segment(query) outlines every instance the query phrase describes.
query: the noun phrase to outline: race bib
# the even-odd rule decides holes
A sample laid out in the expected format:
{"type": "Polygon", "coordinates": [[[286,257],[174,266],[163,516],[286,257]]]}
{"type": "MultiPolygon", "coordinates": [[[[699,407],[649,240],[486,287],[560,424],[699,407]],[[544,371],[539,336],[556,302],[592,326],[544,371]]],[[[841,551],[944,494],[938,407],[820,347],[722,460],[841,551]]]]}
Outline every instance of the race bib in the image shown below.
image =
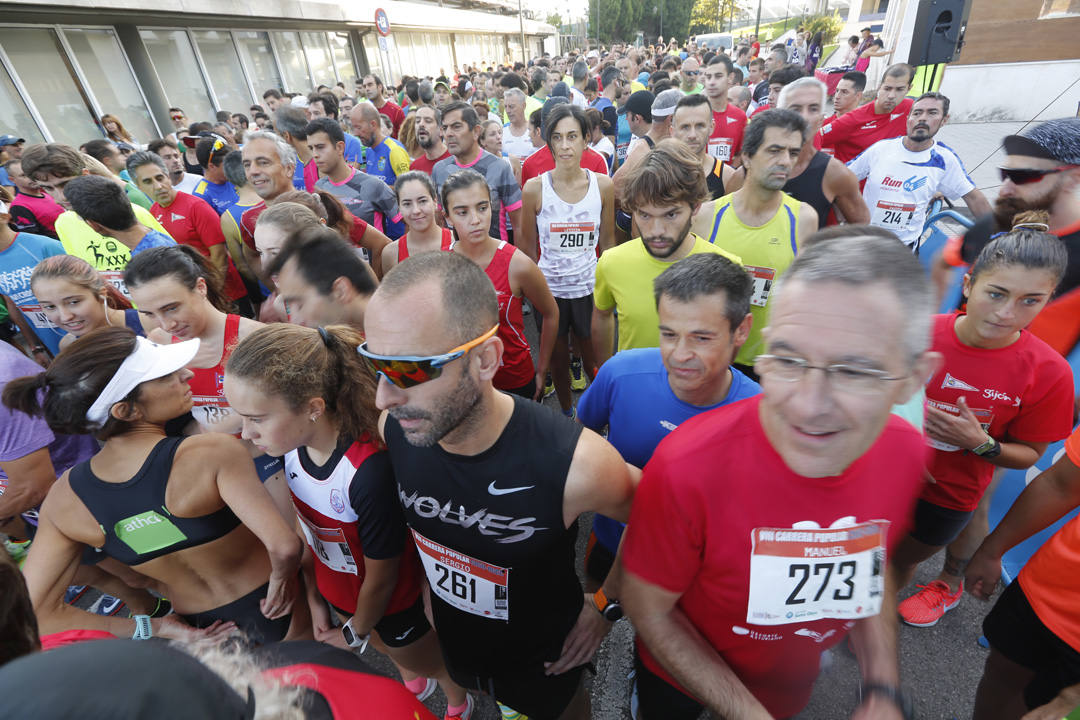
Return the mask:
{"type": "Polygon", "coordinates": [[[750,582],[746,621],[758,625],[780,625],[826,619],[852,620],[876,615],[880,610],[884,591],[885,543],[888,521],[871,521],[849,527],[832,529],[757,528],[752,531],[750,582]]]}
{"type": "Polygon", "coordinates": [[[545,251],[561,255],[577,255],[587,252],[595,252],[597,241],[597,227],[595,222],[580,222],[554,223],[549,224],[549,243],[545,251]]]}
{"type": "MultiPolygon", "coordinates": [[[[225,399],[221,398],[221,404],[214,403],[194,405],[191,410],[194,419],[204,428],[213,431],[223,422],[232,417],[233,413],[232,409],[225,403],[225,399]]],[[[196,398],[196,402],[205,402],[209,398],[196,398]]]]}
{"type": "Polygon", "coordinates": [[[721,161],[728,162],[731,160],[732,150],[732,139],[723,137],[718,137],[708,139],[708,154],[721,161]]]}
{"type": "Polygon", "coordinates": [[[118,289],[126,298],[131,299],[131,297],[123,278],[123,271],[109,270],[102,270],[98,272],[104,280],[118,289]]]}
{"type": "Polygon", "coordinates": [[[340,528],[320,528],[314,525],[302,516],[297,515],[300,521],[300,526],[314,555],[327,567],[337,572],[348,573],[354,575],[358,574],[357,563],[340,528]]]}
{"type": "MultiPolygon", "coordinates": [[[[984,431],[989,435],[989,429],[993,419],[993,414],[991,410],[974,408],[968,408],[979,422],[984,431]]],[[[926,401],[927,405],[956,416],[960,416],[960,411],[958,407],[952,404],[927,398],[926,401]]],[[[926,438],[928,445],[938,450],[949,452],[954,452],[963,449],[957,446],[934,439],[927,435],[926,438]]]]}
{"type": "Polygon", "coordinates": [[[753,306],[761,307],[765,307],[775,278],[775,270],[771,268],[748,265],[744,265],[745,269],[750,272],[753,279],[753,290],[750,301],[753,306]]]}
{"type": "Polygon", "coordinates": [[[451,606],[474,615],[508,621],[508,579],[509,569],[493,565],[467,556],[428,539],[413,530],[413,534],[431,589],[438,597],[451,606]]]}
{"type": "Polygon", "coordinates": [[[29,305],[20,306],[19,309],[35,328],[40,329],[57,330],[58,328],[49,320],[40,304],[27,304],[29,305]]]}
{"type": "Polygon", "coordinates": [[[894,202],[883,200],[879,200],[875,206],[871,221],[873,225],[896,231],[901,230],[906,230],[912,222],[916,209],[916,205],[908,203],[894,202]]]}

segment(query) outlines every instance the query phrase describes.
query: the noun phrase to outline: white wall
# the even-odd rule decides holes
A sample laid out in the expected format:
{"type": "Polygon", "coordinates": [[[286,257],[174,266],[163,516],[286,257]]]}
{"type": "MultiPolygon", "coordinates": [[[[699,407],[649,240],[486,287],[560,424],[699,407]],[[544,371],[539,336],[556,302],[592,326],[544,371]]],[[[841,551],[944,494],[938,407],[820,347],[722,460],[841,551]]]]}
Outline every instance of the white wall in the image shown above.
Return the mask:
{"type": "Polygon", "coordinates": [[[951,122],[1018,121],[1076,116],[1080,99],[1080,59],[1068,61],[948,66],[940,89],[951,101],[951,122]]]}

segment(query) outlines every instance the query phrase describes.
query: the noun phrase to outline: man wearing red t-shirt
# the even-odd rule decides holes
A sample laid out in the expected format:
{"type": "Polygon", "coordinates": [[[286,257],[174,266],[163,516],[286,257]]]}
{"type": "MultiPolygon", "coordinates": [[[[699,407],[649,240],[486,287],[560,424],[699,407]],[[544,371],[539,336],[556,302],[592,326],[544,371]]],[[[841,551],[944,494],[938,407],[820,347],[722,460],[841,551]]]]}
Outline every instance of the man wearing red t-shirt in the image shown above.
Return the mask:
{"type": "Polygon", "coordinates": [[[416,137],[418,145],[424,150],[424,154],[414,159],[410,166],[410,170],[416,170],[424,172],[430,175],[435,164],[449,156],[449,152],[442,140],[441,131],[441,114],[438,109],[430,106],[420,106],[414,112],[416,137]]]}
{"type": "Polygon", "coordinates": [[[155,164],[151,163],[132,168],[133,180],[140,189],[146,189],[153,202],[150,212],[176,242],[193,247],[210,260],[211,264],[224,274],[225,281],[224,290],[229,299],[235,301],[247,297],[247,291],[239,274],[229,255],[219,215],[205,200],[177,190],[171,183],[167,174],[155,164]]]}
{"type": "Polygon", "coordinates": [[[858,107],[821,128],[821,149],[832,154],[842,162],[847,162],[878,141],[905,135],[907,131],[907,115],[913,103],[912,99],[905,97],[909,91],[913,76],[913,68],[907,64],[899,63],[888,68],[878,89],[875,101],[858,107]]]}
{"type": "Polygon", "coordinates": [[[624,576],[621,599],[638,633],[637,683],[643,720],[696,718],[704,706],[719,716],[747,720],[795,716],[808,702],[823,651],[841,641],[848,631],[863,674],[861,716],[897,720],[903,716],[896,649],[896,603],[885,561],[906,530],[922,482],[922,435],[906,421],[890,415],[890,408],[912,397],[934,364],[927,342],[933,293],[917,260],[900,244],[877,236],[819,241],[802,250],[773,291],[767,353],[756,360],[763,395],[692,417],[661,442],[643,473],[622,547],[624,576]]]}
{"type": "Polygon", "coordinates": [[[733,63],[726,55],[716,54],[703,71],[704,94],[708,99],[713,112],[714,127],[708,140],[708,151],[713,157],[734,167],[738,167],[741,163],[740,157],[742,140],[747,118],[744,112],[727,100],[730,76],[734,69],[733,63]]]}
{"type": "Polygon", "coordinates": [[[377,75],[371,74],[364,76],[362,83],[364,94],[380,113],[390,119],[393,127],[392,137],[397,139],[400,127],[405,118],[405,114],[401,107],[384,96],[385,88],[383,82],[377,75]]]}

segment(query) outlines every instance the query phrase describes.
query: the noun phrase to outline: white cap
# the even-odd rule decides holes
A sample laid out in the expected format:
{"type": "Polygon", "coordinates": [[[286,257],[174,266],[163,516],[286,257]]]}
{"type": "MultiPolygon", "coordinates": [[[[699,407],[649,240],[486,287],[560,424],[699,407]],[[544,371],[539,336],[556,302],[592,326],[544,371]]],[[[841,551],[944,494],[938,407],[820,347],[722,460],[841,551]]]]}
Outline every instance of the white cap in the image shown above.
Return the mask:
{"type": "Polygon", "coordinates": [[[112,406],[123,399],[141,383],[166,376],[186,366],[192,359],[198,350],[200,343],[198,339],[167,345],[160,345],[142,337],[137,337],[135,351],[125,359],[87,412],[86,418],[99,427],[103,426],[108,419],[112,406]]]}
{"type": "Polygon", "coordinates": [[[309,102],[306,96],[302,95],[297,95],[290,100],[290,105],[302,108],[309,108],[309,102]]]}

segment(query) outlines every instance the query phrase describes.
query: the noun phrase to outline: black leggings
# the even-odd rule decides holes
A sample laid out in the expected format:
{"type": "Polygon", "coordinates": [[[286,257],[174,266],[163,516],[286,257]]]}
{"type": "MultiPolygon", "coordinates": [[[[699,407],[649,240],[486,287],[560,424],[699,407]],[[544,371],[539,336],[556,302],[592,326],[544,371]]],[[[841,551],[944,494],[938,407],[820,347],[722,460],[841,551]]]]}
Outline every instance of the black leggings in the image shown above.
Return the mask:
{"type": "Polygon", "coordinates": [[[291,621],[291,614],[275,620],[268,619],[261,612],[260,601],[265,598],[269,584],[267,583],[244,596],[232,602],[214,609],[187,615],[180,615],[183,619],[196,628],[205,628],[217,621],[234,622],[240,630],[244,632],[251,643],[258,644],[283,640],[289,629],[291,621]]]}

